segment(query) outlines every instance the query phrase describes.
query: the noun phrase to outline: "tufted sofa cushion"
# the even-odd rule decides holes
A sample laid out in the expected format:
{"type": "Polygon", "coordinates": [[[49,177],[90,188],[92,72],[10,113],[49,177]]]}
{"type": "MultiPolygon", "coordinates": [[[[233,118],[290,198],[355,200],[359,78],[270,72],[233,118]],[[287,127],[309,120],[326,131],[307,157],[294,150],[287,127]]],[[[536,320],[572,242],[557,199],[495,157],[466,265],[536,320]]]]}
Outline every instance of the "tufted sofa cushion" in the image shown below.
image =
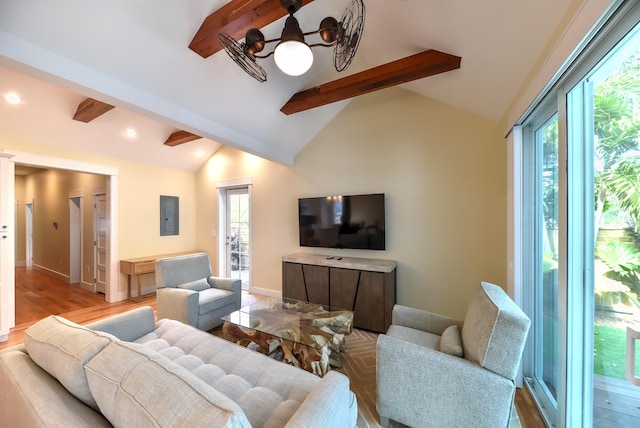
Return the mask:
{"type": "Polygon", "coordinates": [[[158,321],[156,330],[135,341],[156,351],[184,368],[206,383],[238,404],[253,427],[282,427],[286,424],[321,379],[308,372],[296,370],[275,360],[265,358],[259,353],[249,352],[244,348],[230,343],[214,336],[208,337],[206,342],[202,341],[202,332],[174,320],[164,319],[158,321]],[[220,341],[220,346],[211,346],[214,341],[220,341]]]}
{"type": "Polygon", "coordinates": [[[115,426],[127,426],[190,427],[251,427],[237,404],[199,379],[179,365],[161,356],[156,352],[140,344],[116,341],[110,344],[85,365],[85,369],[90,389],[104,416],[115,426]]]}

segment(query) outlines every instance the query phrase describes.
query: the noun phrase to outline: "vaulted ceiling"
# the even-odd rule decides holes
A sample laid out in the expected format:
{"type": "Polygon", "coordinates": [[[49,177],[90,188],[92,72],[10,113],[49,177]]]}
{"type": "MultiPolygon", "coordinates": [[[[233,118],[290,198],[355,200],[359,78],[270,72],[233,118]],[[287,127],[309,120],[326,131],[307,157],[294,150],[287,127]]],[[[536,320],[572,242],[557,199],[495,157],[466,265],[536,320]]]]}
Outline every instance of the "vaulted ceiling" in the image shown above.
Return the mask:
{"type": "MultiPolygon", "coordinates": [[[[46,0],[0,1],[0,93],[19,92],[24,102],[16,108],[0,103],[0,137],[85,151],[193,171],[223,144],[282,163],[292,163],[296,154],[348,103],[350,98],[287,115],[280,110],[294,94],[344,78],[346,88],[354,88],[350,80],[371,69],[433,49],[462,59],[461,68],[401,84],[403,88],[499,122],[557,31],[582,2],[567,0],[516,1],[512,0],[365,0],[366,20],[361,46],[350,68],[339,74],[333,67],[331,49],[315,48],[313,68],[303,76],[291,77],[281,73],[270,58],[259,61],[269,76],[266,83],[259,83],[236,66],[223,50],[204,58],[189,47],[206,18],[230,2],[223,0],[111,0],[103,3],[78,0],[46,0]],[[86,123],[71,120],[87,97],[114,107],[86,123]],[[134,141],[122,135],[126,127],[136,127],[138,134],[134,141]],[[163,143],[172,137],[174,142],[190,141],[171,147],[163,143]],[[194,159],[192,152],[200,149],[202,158],[194,159]]],[[[340,17],[348,0],[312,0],[295,13],[304,31],[315,30],[323,16],[340,17]]],[[[279,37],[284,21],[284,17],[261,28],[267,38],[279,37]]],[[[233,0],[241,4],[256,0],[233,0]]]]}

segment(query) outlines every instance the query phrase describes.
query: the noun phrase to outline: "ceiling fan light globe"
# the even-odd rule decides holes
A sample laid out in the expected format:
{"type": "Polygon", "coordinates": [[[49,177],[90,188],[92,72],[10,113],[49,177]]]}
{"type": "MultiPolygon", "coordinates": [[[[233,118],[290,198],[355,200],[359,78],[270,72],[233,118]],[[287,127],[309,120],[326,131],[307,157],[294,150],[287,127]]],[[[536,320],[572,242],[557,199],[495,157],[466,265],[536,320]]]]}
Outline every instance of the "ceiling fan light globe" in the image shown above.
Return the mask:
{"type": "Polygon", "coordinates": [[[298,76],[307,72],[313,63],[313,54],[310,47],[306,43],[294,40],[280,42],[276,47],[274,53],[274,59],[278,67],[286,74],[292,76],[298,76]]]}

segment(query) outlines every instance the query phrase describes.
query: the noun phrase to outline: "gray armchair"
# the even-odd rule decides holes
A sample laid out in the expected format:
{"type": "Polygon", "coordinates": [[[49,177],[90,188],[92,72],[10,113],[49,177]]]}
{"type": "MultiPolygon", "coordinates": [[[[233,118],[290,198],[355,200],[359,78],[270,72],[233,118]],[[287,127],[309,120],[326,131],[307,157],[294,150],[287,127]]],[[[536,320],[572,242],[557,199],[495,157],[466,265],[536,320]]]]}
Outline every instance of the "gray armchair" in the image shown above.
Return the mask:
{"type": "Polygon", "coordinates": [[[174,319],[194,326],[202,330],[209,331],[223,322],[220,318],[240,308],[241,304],[241,281],[228,278],[212,277],[210,262],[208,252],[160,259],[155,262],[155,267],[157,291],[157,314],[159,319],[166,318],[174,319]]]}
{"type": "Polygon", "coordinates": [[[388,426],[390,419],[412,427],[508,427],[515,391],[515,379],[531,321],[499,286],[483,282],[478,288],[467,311],[464,322],[428,312],[397,305],[393,308],[392,323],[386,334],[379,335],[377,343],[377,408],[383,426],[388,426]]]}

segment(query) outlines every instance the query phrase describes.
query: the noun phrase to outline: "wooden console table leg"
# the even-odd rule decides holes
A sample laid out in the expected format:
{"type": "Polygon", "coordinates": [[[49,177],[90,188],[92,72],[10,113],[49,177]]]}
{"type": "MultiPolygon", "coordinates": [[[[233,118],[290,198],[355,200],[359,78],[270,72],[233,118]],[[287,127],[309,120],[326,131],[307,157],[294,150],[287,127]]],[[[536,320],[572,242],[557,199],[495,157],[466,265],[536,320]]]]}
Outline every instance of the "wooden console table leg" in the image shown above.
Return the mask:
{"type": "Polygon", "coordinates": [[[141,283],[141,274],[138,274],[137,277],[137,285],[138,291],[137,298],[140,299],[141,297],[142,284],[141,283]]]}

